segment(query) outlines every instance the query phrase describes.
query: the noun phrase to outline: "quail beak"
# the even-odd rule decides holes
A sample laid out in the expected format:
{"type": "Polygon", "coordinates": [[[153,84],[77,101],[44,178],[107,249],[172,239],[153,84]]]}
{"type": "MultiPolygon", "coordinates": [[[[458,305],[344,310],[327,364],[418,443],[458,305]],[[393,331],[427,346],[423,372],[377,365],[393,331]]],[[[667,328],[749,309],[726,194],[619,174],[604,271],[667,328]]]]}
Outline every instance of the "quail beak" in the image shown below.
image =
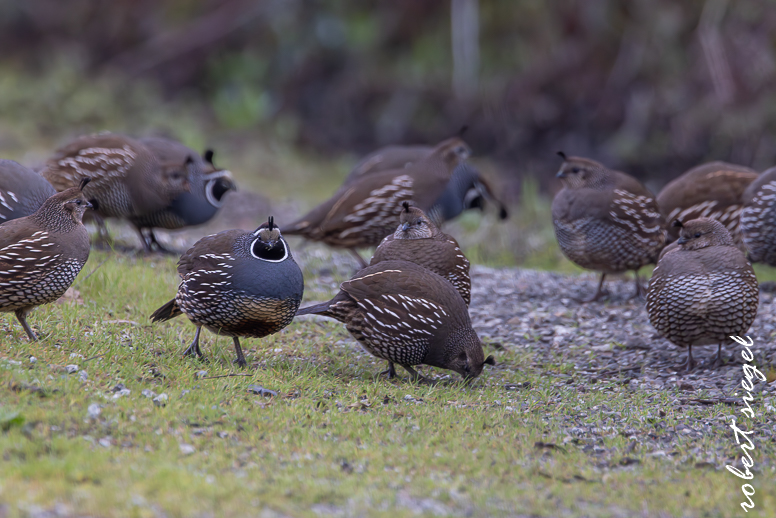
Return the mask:
{"type": "Polygon", "coordinates": [[[684,237],[680,237],[677,241],[678,244],[684,244],[688,242],[689,240],[688,238],[684,237]]]}
{"type": "Polygon", "coordinates": [[[400,230],[404,232],[408,231],[409,227],[410,229],[410,224],[405,222],[401,225],[400,230]]]}
{"type": "Polygon", "coordinates": [[[567,176],[562,168],[561,171],[560,169],[556,175],[556,178],[561,179],[563,179],[567,176]]]}
{"type": "Polygon", "coordinates": [[[85,208],[88,209],[92,209],[95,207],[90,202],[86,201],[84,205],[85,208]]]}

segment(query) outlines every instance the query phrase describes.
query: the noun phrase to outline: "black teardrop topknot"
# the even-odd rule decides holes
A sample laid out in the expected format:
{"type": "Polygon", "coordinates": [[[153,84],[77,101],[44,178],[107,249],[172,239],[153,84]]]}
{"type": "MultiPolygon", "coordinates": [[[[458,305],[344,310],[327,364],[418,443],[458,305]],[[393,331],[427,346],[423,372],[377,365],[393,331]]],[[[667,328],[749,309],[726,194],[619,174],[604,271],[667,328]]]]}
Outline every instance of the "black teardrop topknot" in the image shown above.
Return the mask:
{"type": "Polygon", "coordinates": [[[675,219],[672,224],[673,227],[682,228],[684,227],[683,223],[678,219],[675,219]]]}
{"type": "Polygon", "coordinates": [[[206,149],[203,155],[204,160],[212,165],[213,165],[214,151],[211,149],[206,149]]]}
{"type": "Polygon", "coordinates": [[[91,178],[87,176],[88,177],[83,177],[80,182],[79,187],[79,188],[82,192],[84,188],[91,180],[91,178]]]}
{"type": "Polygon", "coordinates": [[[275,227],[274,222],[274,218],[273,216],[269,216],[268,221],[268,229],[271,231],[275,227]]]}
{"type": "Polygon", "coordinates": [[[557,155],[561,157],[565,161],[567,161],[567,155],[562,151],[557,151],[557,155]]]}
{"type": "Polygon", "coordinates": [[[410,207],[410,203],[407,201],[401,202],[405,212],[409,212],[410,207]]]}

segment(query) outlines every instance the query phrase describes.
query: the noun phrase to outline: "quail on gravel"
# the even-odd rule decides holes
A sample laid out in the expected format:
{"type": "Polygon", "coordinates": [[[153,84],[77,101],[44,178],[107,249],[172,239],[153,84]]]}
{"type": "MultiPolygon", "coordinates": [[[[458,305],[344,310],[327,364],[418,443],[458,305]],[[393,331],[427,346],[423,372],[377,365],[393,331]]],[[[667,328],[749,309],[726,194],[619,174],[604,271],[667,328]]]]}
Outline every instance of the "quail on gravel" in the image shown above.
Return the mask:
{"type": "Polygon", "coordinates": [[[717,364],[721,362],[721,344],[732,343],[730,336],[742,336],[750,327],[757,314],[759,298],[759,286],[752,267],[735,244],[726,226],[714,219],[700,218],[682,224],[678,219],[674,223],[681,231],[675,246],[661,257],[650,280],[647,296],[647,309],[650,321],[659,334],[677,346],[688,348],[687,370],[693,368],[692,345],[718,345],[717,364]]]}
{"type": "Polygon", "coordinates": [[[411,206],[409,202],[403,202],[400,217],[400,224],[394,233],[386,237],[376,250],[369,265],[374,265],[382,261],[391,260],[402,260],[412,262],[430,270],[449,281],[461,295],[467,307],[470,302],[471,282],[469,274],[470,264],[454,238],[444,233],[419,209],[411,206]]]}
{"type": "Polygon", "coordinates": [[[50,197],[56,194],[56,190],[45,179],[35,172],[11,160],[0,159],[0,223],[27,216],[35,212],[50,197]]]}
{"type": "MultiPolygon", "coordinates": [[[[509,216],[505,205],[493,194],[493,190],[480,174],[475,167],[465,161],[471,154],[471,149],[462,141],[453,151],[459,156],[460,162],[454,170],[446,188],[429,210],[429,216],[439,225],[458,216],[465,210],[476,209],[484,210],[486,201],[494,203],[498,206],[500,219],[505,219],[509,216]]],[[[434,147],[414,145],[416,146],[388,146],[369,154],[358,163],[344,181],[344,185],[349,185],[357,179],[366,175],[388,170],[401,170],[433,153],[434,147]]]]}
{"type": "Polygon", "coordinates": [[[468,380],[480,375],[484,364],[495,364],[492,356],[485,358],[480,340],[474,330],[465,304],[459,294],[449,282],[430,270],[410,262],[388,260],[366,267],[349,280],[341,284],[340,291],[332,300],[300,309],[297,315],[315,314],[332,318],[344,323],[351,334],[370,354],[389,362],[387,373],[390,378],[395,376],[394,362],[405,368],[415,380],[421,378],[412,366],[424,364],[455,371],[468,380]]]}
{"type": "Polygon", "coordinates": [[[456,150],[463,144],[458,137],[441,142],[431,154],[403,169],[383,171],[365,175],[348,185],[344,185],[329,199],[283,230],[285,235],[300,235],[306,238],[323,242],[330,246],[347,248],[356,256],[363,267],[367,263],[354,249],[377,246],[386,235],[393,233],[399,223],[399,215],[396,209],[402,201],[411,201],[424,211],[431,207],[448,184],[452,171],[459,163],[460,157],[456,150]]]}
{"type": "Polygon", "coordinates": [[[665,234],[663,220],[654,197],[649,190],[636,179],[622,172],[610,170],[598,162],[585,158],[569,157],[559,152],[564,161],[556,176],[562,180],[563,187],[554,198],[552,205],[552,214],[555,233],[561,250],[568,259],[581,267],[602,273],[596,293],[590,301],[597,300],[604,295],[602,288],[606,274],[634,270],[636,277],[636,296],[643,294],[637,271],[644,265],[656,262],[658,254],[665,244],[665,234]]]}
{"type": "Polygon", "coordinates": [[[225,194],[236,188],[230,171],[216,168],[213,163],[213,152],[209,149],[202,157],[186,146],[176,141],[164,138],[150,137],[138,139],[154,153],[165,175],[170,176],[175,169],[180,176],[188,176],[191,191],[179,194],[167,207],[154,212],[130,217],[129,221],[134,225],[140,235],[145,249],[149,252],[154,244],[159,250],[164,250],[156,239],[153,229],[158,228],[173,230],[205,224],[214,217],[222,205],[225,194]]]}
{"type": "Polygon", "coordinates": [[[47,161],[41,173],[58,192],[77,185],[82,177],[89,176],[93,180],[86,189],[85,194],[92,205],[100,223],[102,218],[111,217],[128,219],[153,213],[165,209],[182,193],[191,190],[187,175],[178,168],[163,168],[153,152],[146,145],[135,139],[121,134],[101,133],[77,138],[59,150],[47,161]]]}
{"type": "Polygon", "coordinates": [[[14,312],[31,341],[36,341],[37,337],[26,321],[26,316],[37,306],[55,301],[66,292],[88,259],[90,250],[89,235],[81,220],[86,209],[92,207],[82,191],[90,179],[86,177],[82,179],[79,186],[65,190],[50,197],[31,215],[0,224],[0,312],[14,312]]]}
{"type": "Polygon", "coordinates": [[[673,220],[688,221],[702,217],[715,218],[727,227],[737,244],[741,243],[739,227],[739,218],[742,207],[742,195],[747,188],[758,176],[757,172],[747,167],[720,161],[716,161],[694,167],[673,180],[661,190],[656,199],[667,228],[667,241],[676,241],[680,230],[672,225],[673,220]]]}
{"type": "Polygon", "coordinates": [[[744,207],[741,213],[741,230],[743,241],[748,252],[748,257],[751,262],[760,262],[776,267],[776,166],[765,171],[748,187],[743,196],[744,207]]]}
{"type": "Polygon", "coordinates": [[[168,320],[184,313],[196,327],[193,343],[183,354],[203,357],[198,343],[202,326],[214,333],[232,337],[237,355],[238,366],[247,365],[238,337],[260,338],[279,332],[291,322],[301,302],[304,286],[302,274],[278,228],[272,217],[253,232],[230,230],[202,238],[179,259],[177,271],[182,279],[175,298],[150,315],[153,322],[168,320]]]}

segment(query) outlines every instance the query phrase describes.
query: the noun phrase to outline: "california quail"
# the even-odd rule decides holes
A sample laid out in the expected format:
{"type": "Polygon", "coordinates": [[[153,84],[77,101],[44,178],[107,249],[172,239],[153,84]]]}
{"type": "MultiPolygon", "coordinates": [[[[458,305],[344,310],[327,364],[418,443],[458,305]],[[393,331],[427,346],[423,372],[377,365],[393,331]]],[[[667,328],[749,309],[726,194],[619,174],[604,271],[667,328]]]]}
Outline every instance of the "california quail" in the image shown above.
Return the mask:
{"type": "Polygon", "coordinates": [[[455,151],[462,144],[459,138],[451,138],[438,145],[432,154],[406,168],[365,175],[351,184],[341,187],[335,195],[283,230],[285,235],[301,235],[309,239],[321,241],[331,246],[349,248],[365,267],[365,261],[354,249],[361,247],[377,246],[384,237],[393,232],[399,223],[399,216],[396,209],[402,201],[410,201],[423,210],[429,209],[444,190],[450,178],[451,173],[461,158],[455,151]]]}
{"type": "Polygon", "coordinates": [[[239,366],[247,364],[237,337],[261,338],[280,331],[291,322],[300,304],[304,288],[302,274],[272,217],[255,231],[229,230],[202,238],[179,259],[178,272],[182,279],[175,298],[151,314],[152,322],[165,321],[184,313],[197,327],[193,343],[183,354],[203,356],[198,344],[202,326],[217,334],[233,337],[239,366]]]}
{"type": "Polygon", "coordinates": [[[46,200],[37,211],[30,215],[0,224],[0,312],[14,312],[31,341],[38,339],[26,321],[26,315],[37,306],[55,301],[69,288],[88,259],[90,248],[89,235],[81,220],[86,209],[91,207],[82,190],[90,180],[86,177],[82,179],[80,185],[55,194],[46,200]]]}
{"type": "Polygon", "coordinates": [[[0,223],[27,216],[33,213],[50,197],[56,194],[56,190],[42,177],[35,172],[11,160],[1,159],[0,164],[0,223]]]}
{"type": "Polygon", "coordinates": [[[228,191],[236,189],[230,171],[217,169],[213,163],[213,152],[209,150],[201,157],[191,149],[176,141],[163,138],[152,137],[138,139],[154,153],[162,168],[167,174],[176,169],[180,175],[189,177],[190,192],[182,192],[165,208],[155,212],[129,217],[130,222],[136,227],[146,250],[150,250],[153,244],[162,249],[154,236],[153,228],[161,228],[172,230],[204,224],[213,218],[223,203],[223,197],[228,191]]]}
{"type": "Polygon", "coordinates": [[[720,221],[707,218],[700,218],[683,223],[674,220],[680,231],[677,246],[663,255],[654,270],[647,293],[647,309],[650,321],[660,335],[679,347],[688,347],[687,370],[693,367],[692,346],[718,344],[717,362],[721,361],[721,348],[723,343],[732,343],[730,337],[743,335],[750,327],[756,316],[758,307],[759,287],[753,270],[741,251],[737,248],[728,230],[720,221]]]}
{"type": "Polygon", "coordinates": [[[93,180],[84,192],[99,217],[129,218],[143,216],[167,208],[179,194],[191,190],[187,176],[178,168],[163,168],[152,151],[140,141],[124,135],[107,133],[79,137],[58,151],[47,162],[41,173],[59,192],[77,184],[83,176],[89,176],[93,180]]]}
{"type": "Polygon", "coordinates": [[[348,281],[342,283],[340,291],[332,300],[301,309],[296,315],[316,314],[342,321],[356,340],[370,353],[389,362],[388,376],[395,377],[394,363],[401,365],[417,380],[421,376],[411,367],[422,364],[453,370],[468,379],[477,377],[481,372],[484,364],[495,364],[492,357],[485,358],[480,340],[472,327],[467,308],[459,294],[449,282],[429,270],[411,262],[388,260],[366,267],[348,281]]]}
{"type": "Polygon", "coordinates": [[[687,171],[666,185],[657,196],[657,202],[667,227],[667,239],[672,242],[679,236],[679,228],[671,226],[674,220],[687,221],[702,217],[717,219],[728,228],[736,243],[741,243],[739,227],[739,217],[742,207],[741,196],[746,189],[757,177],[757,172],[747,167],[719,161],[715,161],[697,166],[687,171]]]}
{"type": "Polygon", "coordinates": [[[419,209],[411,206],[409,202],[403,202],[400,217],[400,224],[394,233],[386,237],[376,250],[369,265],[374,265],[382,261],[391,260],[402,260],[412,262],[430,270],[449,281],[461,295],[467,307],[470,302],[471,283],[469,274],[470,264],[454,238],[444,233],[419,209]]]}
{"type": "MultiPolygon", "coordinates": [[[[461,141],[454,151],[462,161],[455,168],[445,189],[429,210],[429,216],[439,225],[458,216],[463,211],[476,208],[484,211],[486,200],[495,203],[499,208],[499,216],[502,220],[508,218],[508,212],[504,204],[494,195],[491,187],[471,164],[464,162],[471,155],[471,149],[461,141]]],[[[349,185],[362,176],[388,170],[401,170],[426,157],[434,151],[432,146],[391,146],[385,147],[366,156],[357,164],[345,180],[343,185],[349,185]]]]}
{"type": "Polygon", "coordinates": [[[602,287],[606,274],[634,270],[636,274],[637,297],[642,291],[638,276],[638,269],[647,264],[655,262],[659,253],[665,242],[665,233],[661,216],[654,197],[649,190],[634,178],[624,173],[611,170],[599,163],[585,158],[569,157],[559,153],[564,158],[564,162],[556,176],[562,180],[564,187],[555,197],[552,204],[552,215],[555,232],[560,248],[566,257],[581,267],[602,272],[597,291],[592,300],[598,300],[603,294],[602,287]]]}
{"type": "Polygon", "coordinates": [[[776,267],[776,166],[765,171],[753,182],[749,185],[742,198],[744,205],[741,215],[741,230],[743,241],[748,252],[748,257],[751,262],[760,262],[776,267]]]}

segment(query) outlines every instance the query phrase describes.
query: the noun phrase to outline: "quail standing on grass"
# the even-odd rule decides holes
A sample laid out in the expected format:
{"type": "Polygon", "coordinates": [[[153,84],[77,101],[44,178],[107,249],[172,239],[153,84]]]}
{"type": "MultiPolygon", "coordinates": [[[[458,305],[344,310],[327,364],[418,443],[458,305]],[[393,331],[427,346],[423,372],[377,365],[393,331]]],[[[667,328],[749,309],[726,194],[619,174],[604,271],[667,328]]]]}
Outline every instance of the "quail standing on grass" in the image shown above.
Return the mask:
{"type": "Polygon", "coordinates": [[[400,224],[394,233],[386,237],[376,250],[369,265],[374,265],[382,261],[391,260],[402,260],[412,262],[430,270],[449,281],[461,295],[467,307],[470,302],[471,282],[469,274],[470,264],[454,238],[444,233],[419,209],[411,206],[409,202],[404,202],[401,207],[400,224]]]}
{"type": "Polygon", "coordinates": [[[748,258],[753,262],[760,262],[776,267],[776,166],[765,171],[748,187],[743,196],[744,208],[741,214],[741,230],[744,243],[748,251],[748,258]]]}
{"type": "Polygon", "coordinates": [[[723,343],[732,343],[730,337],[744,335],[751,325],[757,313],[759,297],[759,286],[753,270],[741,251],[736,247],[730,233],[723,224],[713,219],[699,218],[683,224],[676,219],[675,223],[681,231],[677,246],[666,252],[660,259],[650,281],[647,296],[647,309],[650,321],[659,334],[677,346],[688,348],[687,370],[693,368],[692,345],[718,345],[717,364],[721,363],[721,348],[723,343]]]}
{"type": "MultiPolygon", "coordinates": [[[[462,142],[452,150],[458,155],[460,162],[453,171],[447,186],[428,211],[429,216],[439,225],[456,217],[466,210],[475,209],[484,210],[487,201],[494,203],[498,206],[500,219],[505,219],[509,216],[505,204],[494,195],[491,187],[473,165],[464,161],[472,154],[470,148],[462,142]]],[[[389,146],[376,151],[365,157],[357,164],[345,180],[343,185],[349,185],[363,176],[389,170],[399,171],[425,158],[433,152],[434,147],[414,145],[416,146],[389,146]]]]}
{"type": "Polygon", "coordinates": [[[330,246],[347,248],[356,256],[363,267],[367,265],[355,249],[377,246],[385,236],[393,233],[399,223],[399,215],[396,209],[403,201],[410,201],[423,210],[431,208],[449,182],[452,171],[459,163],[460,157],[456,150],[463,142],[454,137],[439,144],[430,155],[406,168],[365,175],[348,185],[344,185],[334,196],[282,230],[285,235],[301,235],[306,238],[323,242],[330,246]]]}
{"type": "Polygon", "coordinates": [[[152,322],[165,321],[184,313],[196,326],[194,341],[184,354],[203,357],[198,343],[203,325],[213,333],[233,337],[238,366],[247,365],[238,337],[260,338],[279,332],[291,322],[301,302],[304,287],[302,274],[272,217],[266,222],[255,231],[229,230],[202,238],[182,256],[178,264],[178,272],[182,279],[175,298],[151,314],[152,322]]]}
{"type": "Polygon", "coordinates": [[[421,378],[412,366],[424,364],[455,371],[468,380],[480,375],[484,364],[495,364],[492,357],[485,358],[480,340],[473,328],[465,303],[453,286],[440,276],[414,263],[393,260],[383,261],[365,268],[348,281],[342,283],[340,291],[332,300],[301,309],[296,315],[315,314],[332,318],[344,323],[351,334],[370,354],[389,362],[388,377],[395,377],[394,363],[401,365],[416,379],[421,378]]]}
{"type": "Polygon", "coordinates": [[[556,176],[561,179],[564,187],[555,197],[552,204],[553,223],[557,240],[562,251],[567,258],[581,267],[602,273],[596,293],[590,301],[597,300],[604,294],[602,288],[606,274],[634,270],[636,277],[636,295],[641,295],[643,290],[638,277],[638,269],[645,265],[656,262],[658,254],[665,244],[665,234],[663,220],[654,197],[647,188],[634,178],[624,173],[611,170],[596,161],[577,157],[566,157],[563,153],[559,153],[565,161],[556,176]]]}
{"type": "Polygon", "coordinates": [[[737,243],[741,243],[739,227],[740,214],[743,207],[742,196],[747,187],[757,178],[758,173],[748,167],[719,161],[698,165],[684,173],[666,185],[657,196],[657,202],[667,227],[667,239],[672,242],[678,238],[678,228],[671,225],[674,220],[687,221],[702,217],[716,219],[725,225],[737,243]]]}
{"type": "Polygon", "coordinates": [[[153,229],[158,228],[173,230],[205,224],[214,217],[222,205],[225,194],[236,187],[229,170],[217,169],[213,163],[213,153],[210,149],[202,156],[180,143],[169,139],[153,137],[139,139],[156,157],[165,175],[170,176],[175,172],[181,176],[189,176],[190,191],[179,194],[167,207],[154,212],[130,217],[129,221],[134,225],[140,235],[146,250],[151,250],[152,246],[163,249],[156,239],[153,229]]]}
{"type": "Polygon", "coordinates": [[[27,216],[35,212],[50,197],[56,194],[56,190],[42,177],[35,172],[11,160],[0,159],[0,223],[27,216]]]}
{"type": "Polygon", "coordinates": [[[110,217],[126,219],[148,215],[166,208],[182,193],[191,190],[187,175],[177,168],[165,169],[150,149],[140,141],[124,135],[107,133],[79,137],[58,151],[47,162],[41,174],[59,191],[75,186],[85,175],[93,179],[84,192],[100,219],[110,217]]]}
{"type": "Polygon", "coordinates": [[[55,301],[69,288],[89,257],[90,245],[88,233],[82,222],[82,218],[86,209],[92,207],[82,192],[90,178],[83,178],[79,186],[53,195],[45,201],[37,211],[28,216],[0,224],[0,312],[14,312],[31,341],[35,341],[37,337],[26,321],[26,315],[37,306],[55,301]]]}

